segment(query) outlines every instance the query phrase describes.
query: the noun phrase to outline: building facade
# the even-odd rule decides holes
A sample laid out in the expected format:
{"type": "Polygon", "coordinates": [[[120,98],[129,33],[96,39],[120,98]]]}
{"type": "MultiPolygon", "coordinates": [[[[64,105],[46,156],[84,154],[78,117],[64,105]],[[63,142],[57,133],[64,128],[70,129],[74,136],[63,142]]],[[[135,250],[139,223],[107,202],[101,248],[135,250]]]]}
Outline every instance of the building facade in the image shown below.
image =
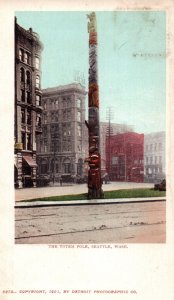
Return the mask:
{"type": "Polygon", "coordinates": [[[153,182],[164,179],[165,177],[165,164],[166,166],[165,159],[165,152],[166,154],[165,147],[165,141],[166,137],[165,136],[165,132],[156,132],[149,134],[145,134],[144,141],[144,165],[145,181],[148,182],[153,182]]]}
{"type": "Polygon", "coordinates": [[[109,142],[109,138],[106,139],[106,169],[109,176],[110,180],[117,181],[125,181],[140,182],[144,182],[144,163],[143,159],[144,155],[144,134],[140,134],[133,132],[129,132],[127,133],[119,134],[111,136],[109,142]]]}
{"type": "Polygon", "coordinates": [[[101,159],[101,165],[102,173],[105,173],[106,171],[106,139],[110,134],[110,136],[115,135],[122,133],[131,132],[133,131],[133,126],[124,124],[111,123],[110,126],[108,122],[100,122],[100,141],[101,159]]]}
{"type": "Polygon", "coordinates": [[[37,137],[37,150],[38,156],[37,160],[39,168],[38,170],[40,176],[46,176],[53,181],[58,181],[62,178],[69,180],[84,176],[85,168],[84,160],[88,152],[87,141],[87,137],[85,125],[85,103],[86,93],[84,88],[81,84],[75,83],[67,85],[44,89],[42,91],[42,102],[44,110],[43,112],[42,129],[42,135],[37,137]]]}
{"type": "Polygon", "coordinates": [[[26,30],[17,24],[17,20],[15,18],[15,105],[14,109],[15,113],[14,131],[15,141],[15,173],[14,171],[15,186],[19,188],[30,186],[36,186],[36,175],[37,171],[36,156],[36,136],[41,133],[41,115],[42,111],[41,100],[41,71],[40,67],[41,63],[41,54],[43,47],[38,34],[32,31],[32,29],[26,30]]]}

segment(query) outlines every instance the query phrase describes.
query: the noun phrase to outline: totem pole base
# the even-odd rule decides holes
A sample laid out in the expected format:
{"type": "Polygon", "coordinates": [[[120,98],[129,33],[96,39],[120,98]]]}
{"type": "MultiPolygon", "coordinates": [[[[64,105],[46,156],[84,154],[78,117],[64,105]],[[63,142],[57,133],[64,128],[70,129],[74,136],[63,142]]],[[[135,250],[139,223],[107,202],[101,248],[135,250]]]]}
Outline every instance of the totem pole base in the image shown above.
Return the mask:
{"type": "Polygon", "coordinates": [[[103,199],[104,197],[104,193],[102,189],[93,189],[89,188],[88,191],[88,199],[103,199]]]}

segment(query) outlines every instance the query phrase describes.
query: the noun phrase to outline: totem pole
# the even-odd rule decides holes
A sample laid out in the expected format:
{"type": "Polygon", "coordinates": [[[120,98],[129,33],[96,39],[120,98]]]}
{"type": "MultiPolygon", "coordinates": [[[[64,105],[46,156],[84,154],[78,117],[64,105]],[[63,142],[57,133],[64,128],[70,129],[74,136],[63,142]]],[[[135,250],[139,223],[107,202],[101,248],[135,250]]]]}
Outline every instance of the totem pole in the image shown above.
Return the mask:
{"type": "Polygon", "coordinates": [[[89,80],[88,103],[88,123],[86,120],[85,122],[88,129],[89,141],[89,157],[84,161],[88,162],[89,167],[88,174],[88,198],[90,199],[103,198],[102,184],[101,179],[101,169],[100,146],[100,142],[99,119],[99,90],[98,85],[97,62],[97,33],[96,20],[96,16],[94,12],[86,16],[89,18],[88,26],[89,40],[89,80]]]}

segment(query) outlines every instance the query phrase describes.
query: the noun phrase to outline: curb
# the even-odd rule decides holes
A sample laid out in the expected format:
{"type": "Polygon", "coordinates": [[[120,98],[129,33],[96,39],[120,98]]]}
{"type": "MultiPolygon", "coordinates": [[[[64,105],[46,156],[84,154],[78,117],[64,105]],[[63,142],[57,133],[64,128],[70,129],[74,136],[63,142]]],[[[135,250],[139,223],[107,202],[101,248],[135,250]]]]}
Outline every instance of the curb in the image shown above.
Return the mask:
{"type": "Polygon", "coordinates": [[[81,200],[61,201],[41,201],[29,202],[31,201],[23,202],[16,202],[15,204],[15,208],[28,208],[41,207],[60,206],[69,206],[88,205],[117,204],[135,203],[140,202],[142,203],[147,202],[159,202],[166,201],[166,197],[150,197],[148,198],[130,198],[110,199],[98,199],[92,200],[94,199],[88,200],[81,200]]]}

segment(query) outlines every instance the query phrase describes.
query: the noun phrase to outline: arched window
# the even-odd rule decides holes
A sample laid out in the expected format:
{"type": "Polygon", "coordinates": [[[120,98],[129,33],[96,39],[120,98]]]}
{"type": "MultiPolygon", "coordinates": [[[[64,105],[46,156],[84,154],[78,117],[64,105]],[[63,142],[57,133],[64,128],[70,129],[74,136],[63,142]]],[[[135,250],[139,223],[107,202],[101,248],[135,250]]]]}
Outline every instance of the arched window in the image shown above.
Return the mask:
{"type": "Polygon", "coordinates": [[[30,72],[28,70],[26,73],[26,84],[29,85],[31,81],[31,79],[30,72]]]}
{"type": "Polygon", "coordinates": [[[39,88],[40,88],[40,76],[38,75],[36,75],[36,87],[39,88]]]}
{"type": "Polygon", "coordinates": [[[23,82],[25,81],[25,72],[23,68],[21,68],[20,71],[20,81],[23,82]]]}

